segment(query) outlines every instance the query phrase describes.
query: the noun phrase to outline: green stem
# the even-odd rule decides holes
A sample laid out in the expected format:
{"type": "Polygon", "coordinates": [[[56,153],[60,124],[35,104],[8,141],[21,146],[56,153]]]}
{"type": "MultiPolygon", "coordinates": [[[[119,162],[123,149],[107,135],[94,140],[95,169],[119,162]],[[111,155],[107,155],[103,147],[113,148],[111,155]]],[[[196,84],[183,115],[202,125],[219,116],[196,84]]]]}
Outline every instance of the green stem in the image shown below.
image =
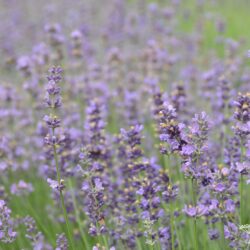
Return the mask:
{"type": "MultiPolygon", "coordinates": [[[[66,209],[65,204],[63,193],[61,189],[60,190],[60,198],[61,204],[63,211],[64,218],[66,223],[67,231],[68,236],[70,245],[73,250],[75,249],[74,246],[72,238],[68,216],[66,209]]],[[[56,149],[56,145],[54,143],[53,145],[53,150],[54,156],[56,167],[57,177],[58,185],[60,185],[61,179],[61,173],[60,173],[58,157],[56,149]]],[[[53,128],[52,131],[53,137],[55,134],[55,132],[53,128]]]]}
{"type": "Polygon", "coordinates": [[[171,249],[173,250],[175,249],[175,245],[174,232],[174,216],[173,205],[174,204],[170,203],[170,218],[171,234],[171,249]]]}
{"type": "MultiPolygon", "coordinates": [[[[173,212],[174,210],[172,202],[174,201],[170,201],[170,220],[171,236],[171,249],[173,250],[175,249],[174,244],[175,240],[174,235],[174,223],[173,212]]],[[[164,157],[165,160],[164,161],[165,164],[164,164],[165,169],[168,169],[169,173],[169,181],[171,185],[173,180],[172,178],[174,177],[171,175],[170,162],[170,156],[168,153],[167,157],[164,157]]]]}
{"type": "Polygon", "coordinates": [[[177,227],[175,229],[177,235],[178,243],[178,249],[181,250],[182,248],[181,242],[181,238],[180,233],[177,227]]]}
{"type": "Polygon", "coordinates": [[[82,227],[82,224],[79,211],[77,205],[74,193],[73,192],[73,188],[71,180],[68,181],[71,192],[71,195],[72,199],[75,212],[76,219],[78,224],[80,233],[85,247],[88,249],[90,249],[89,243],[86,237],[86,233],[85,235],[84,231],[82,227]]]}
{"type": "Polygon", "coordinates": [[[150,243],[149,248],[150,250],[154,250],[154,245],[151,245],[150,243]]]}
{"type": "MultiPolygon", "coordinates": [[[[240,209],[239,214],[240,212],[239,216],[241,225],[243,224],[243,193],[244,181],[243,174],[241,174],[240,177],[239,189],[241,190],[239,190],[240,196],[240,209]]],[[[243,162],[245,153],[244,148],[243,140],[241,138],[241,153],[240,162],[243,162]]]]}
{"type": "Polygon", "coordinates": [[[75,249],[72,238],[70,227],[69,220],[65,205],[64,197],[61,189],[60,192],[60,197],[61,203],[63,210],[64,217],[66,224],[68,236],[70,244],[73,250],[75,249]]]}
{"type": "Polygon", "coordinates": [[[107,239],[105,235],[102,235],[102,238],[106,249],[109,250],[109,245],[107,239]]]}
{"type": "Polygon", "coordinates": [[[221,228],[221,235],[222,243],[221,241],[222,247],[222,249],[226,249],[225,237],[224,230],[224,224],[222,218],[221,219],[221,224],[220,222],[221,228]]]}
{"type": "MultiPolygon", "coordinates": [[[[197,192],[197,181],[194,179],[192,179],[192,194],[193,202],[193,206],[196,207],[197,201],[196,190],[197,192]]],[[[194,234],[195,246],[195,250],[198,250],[198,242],[197,227],[197,219],[195,215],[194,220],[194,234]]]]}
{"type": "Polygon", "coordinates": [[[242,173],[240,176],[240,223],[242,226],[243,222],[243,189],[244,181],[242,173]]]}

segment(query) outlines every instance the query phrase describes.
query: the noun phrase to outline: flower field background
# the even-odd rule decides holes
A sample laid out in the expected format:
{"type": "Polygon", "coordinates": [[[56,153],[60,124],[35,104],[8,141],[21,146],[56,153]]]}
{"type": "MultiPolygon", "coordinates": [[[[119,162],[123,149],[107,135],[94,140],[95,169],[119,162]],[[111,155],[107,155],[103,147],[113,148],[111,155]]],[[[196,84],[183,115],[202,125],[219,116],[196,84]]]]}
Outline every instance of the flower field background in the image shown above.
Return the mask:
{"type": "Polygon", "coordinates": [[[250,51],[250,2],[246,0],[203,1],[185,0],[152,1],[140,0],[84,0],[36,1],[0,0],[0,33],[0,250],[32,249],[37,250],[101,250],[160,249],[183,250],[250,249],[250,177],[250,51]]]}

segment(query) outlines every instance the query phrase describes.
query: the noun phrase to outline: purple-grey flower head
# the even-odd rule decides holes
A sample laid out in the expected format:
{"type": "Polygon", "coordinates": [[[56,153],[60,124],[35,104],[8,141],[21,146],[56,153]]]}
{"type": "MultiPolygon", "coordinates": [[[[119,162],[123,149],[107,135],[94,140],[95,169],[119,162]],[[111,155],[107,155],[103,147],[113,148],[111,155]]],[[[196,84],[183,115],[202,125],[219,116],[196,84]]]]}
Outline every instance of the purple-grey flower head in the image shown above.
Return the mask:
{"type": "Polygon", "coordinates": [[[172,201],[170,200],[175,200],[178,194],[179,189],[177,185],[173,185],[173,186],[169,184],[168,186],[163,189],[162,195],[162,199],[167,202],[172,201]]]}
{"type": "Polygon", "coordinates": [[[62,75],[63,71],[61,67],[59,66],[54,66],[50,68],[49,71],[49,76],[48,74],[47,79],[50,81],[54,81],[56,83],[60,82],[62,79],[62,75]]]}
{"type": "Polygon", "coordinates": [[[31,66],[31,61],[29,57],[27,56],[23,56],[19,58],[17,62],[17,67],[19,70],[23,70],[27,71],[31,66]]]}
{"type": "Polygon", "coordinates": [[[16,238],[17,237],[17,233],[14,230],[13,226],[13,222],[10,215],[11,215],[11,211],[7,206],[5,201],[4,200],[0,200],[0,241],[4,242],[5,243],[9,243],[13,242],[16,238]]]}
{"type": "Polygon", "coordinates": [[[204,112],[199,113],[201,114],[195,114],[195,116],[192,120],[192,124],[190,129],[192,134],[195,136],[196,136],[200,139],[199,140],[205,141],[207,138],[207,134],[210,127],[210,126],[207,114],[204,112]]]}
{"type": "Polygon", "coordinates": [[[234,113],[234,119],[235,117],[236,122],[233,128],[236,134],[240,136],[240,138],[245,139],[250,133],[250,92],[248,92],[245,94],[239,93],[238,96],[237,100],[234,103],[234,107],[235,105],[236,109],[234,113]]]}
{"type": "Polygon", "coordinates": [[[226,239],[231,237],[231,235],[236,233],[238,232],[238,228],[234,223],[228,222],[227,225],[224,226],[224,230],[225,236],[226,239]]]}
{"type": "MultiPolygon", "coordinates": [[[[148,77],[144,79],[144,83],[150,87],[150,89],[155,89],[159,82],[158,78],[156,77],[148,77]]],[[[156,102],[156,106],[158,104],[157,100],[156,102]]]]}
{"type": "Polygon", "coordinates": [[[198,204],[196,207],[190,206],[185,205],[183,211],[187,216],[192,217],[199,217],[204,215],[208,212],[208,208],[202,204],[198,204]]]}
{"type": "Polygon", "coordinates": [[[49,24],[45,26],[45,30],[48,36],[49,40],[50,43],[52,47],[57,47],[64,43],[65,40],[63,35],[62,34],[61,26],[57,23],[53,24],[49,24]]]}
{"type": "Polygon", "coordinates": [[[234,213],[235,211],[236,206],[234,201],[230,199],[228,199],[224,202],[225,212],[230,213],[234,213]]]}
{"type": "Polygon", "coordinates": [[[249,173],[250,169],[250,163],[245,161],[246,162],[237,162],[236,165],[236,171],[242,174],[247,175],[249,173]]]}
{"type": "Polygon", "coordinates": [[[182,155],[191,156],[195,151],[195,146],[194,145],[187,144],[186,146],[185,144],[182,148],[182,152],[181,150],[182,155]]]}
{"type": "Polygon", "coordinates": [[[108,51],[108,56],[107,54],[108,61],[109,63],[113,62],[117,62],[118,63],[122,61],[123,59],[121,53],[122,52],[118,49],[120,48],[114,47],[112,48],[108,51]]]}
{"type": "Polygon", "coordinates": [[[170,239],[170,229],[167,227],[162,228],[164,227],[160,227],[158,231],[159,238],[162,239],[170,239]]]}
{"type": "Polygon", "coordinates": [[[129,130],[126,130],[122,128],[120,131],[122,136],[123,136],[123,139],[128,142],[129,145],[131,145],[131,147],[135,147],[133,146],[141,144],[141,136],[140,134],[143,129],[143,125],[134,125],[136,126],[131,126],[129,130]]]}
{"type": "Polygon", "coordinates": [[[209,228],[208,233],[210,240],[215,240],[219,238],[220,234],[218,229],[210,229],[209,228]]]}
{"type": "Polygon", "coordinates": [[[21,71],[25,77],[30,77],[32,72],[32,61],[30,57],[26,56],[23,56],[19,58],[17,62],[17,69],[21,71]]]}
{"type": "Polygon", "coordinates": [[[250,92],[249,92],[245,94],[239,93],[237,100],[234,103],[234,104],[236,108],[234,115],[234,118],[239,121],[244,123],[248,123],[246,122],[250,121],[250,92]]]}
{"type": "Polygon", "coordinates": [[[62,79],[62,69],[59,67],[53,67],[49,69],[49,75],[46,77],[48,78],[48,82],[46,88],[45,103],[47,107],[54,109],[56,109],[60,107],[62,103],[61,93],[61,90],[58,84],[62,79]]]}
{"type": "Polygon", "coordinates": [[[11,193],[14,195],[20,196],[25,195],[30,193],[34,191],[32,184],[30,183],[26,183],[25,181],[21,180],[16,184],[12,184],[11,187],[11,193]]]}
{"type": "Polygon", "coordinates": [[[226,186],[222,183],[217,183],[213,185],[213,188],[215,192],[221,193],[225,191],[226,190],[226,186]]]}
{"type": "Polygon", "coordinates": [[[229,175],[230,171],[228,168],[224,167],[221,169],[221,172],[222,176],[227,177],[229,175]]]}
{"type": "Polygon", "coordinates": [[[77,58],[81,58],[83,55],[83,35],[81,31],[79,30],[75,30],[71,33],[72,47],[71,52],[73,56],[77,58]]]}
{"type": "Polygon", "coordinates": [[[46,88],[46,92],[47,91],[49,95],[56,95],[60,94],[60,87],[56,84],[57,82],[52,79],[51,81],[50,79],[46,88]]]}
{"type": "Polygon", "coordinates": [[[163,154],[169,154],[173,152],[180,151],[185,143],[185,142],[182,137],[182,132],[183,128],[182,124],[178,123],[176,111],[173,106],[164,101],[160,92],[156,92],[154,95],[154,101],[155,107],[154,114],[157,127],[157,132],[159,136],[160,142],[161,140],[160,147],[160,152],[163,154]]]}
{"type": "Polygon", "coordinates": [[[54,135],[47,134],[44,138],[44,142],[46,145],[53,146],[55,145],[57,148],[57,146],[65,144],[66,140],[67,139],[65,135],[61,134],[57,135],[58,134],[54,135]]]}
{"type": "Polygon", "coordinates": [[[230,138],[225,142],[227,142],[224,149],[224,161],[227,165],[229,167],[233,167],[235,168],[237,162],[240,162],[241,154],[240,144],[241,144],[240,140],[241,139],[236,136],[230,138]]]}
{"type": "Polygon", "coordinates": [[[52,33],[61,32],[61,26],[57,23],[53,24],[49,24],[45,25],[44,29],[47,33],[48,32],[52,33]]]}
{"type": "Polygon", "coordinates": [[[61,121],[57,118],[59,117],[53,116],[53,117],[50,115],[51,116],[45,115],[43,119],[46,123],[48,127],[54,129],[60,127],[60,125],[61,121]]]}
{"type": "Polygon", "coordinates": [[[75,31],[71,32],[71,37],[73,40],[77,40],[82,39],[83,36],[81,31],[79,30],[73,30],[75,31]]]}
{"type": "Polygon", "coordinates": [[[245,227],[240,226],[239,228],[232,222],[228,221],[226,225],[224,225],[224,232],[225,238],[229,240],[230,242],[229,246],[236,249],[247,249],[247,248],[249,244],[250,237],[249,233],[248,233],[241,229],[241,228],[245,227]]]}
{"type": "Polygon", "coordinates": [[[62,178],[60,181],[60,183],[58,183],[58,181],[53,180],[49,178],[47,178],[47,181],[50,187],[54,190],[61,191],[65,188],[64,181],[62,178]]]}
{"type": "Polygon", "coordinates": [[[48,63],[49,52],[46,44],[44,43],[40,43],[36,45],[35,45],[32,50],[32,59],[35,63],[39,65],[44,65],[47,61],[48,63]]]}
{"type": "Polygon", "coordinates": [[[185,139],[187,143],[184,147],[183,145],[182,155],[185,157],[189,155],[196,154],[201,154],[203,150],[204,151],[206,144],[207,139],[208,137],[208,133],[210,126],[210,124],[207,116],[205,112],[203,112],[199,114],[195,114],[195,116],[192,120],[192,122],[189,128],[189,132],[188,134],[183,136],[185,139]]]}
{"type": "Polygon", "coordinates": [[[107,233],[107,229],[105,224],[106,210],[106,204],[108,197],[107,190],[110,184],[109,180],[109,176],[107,176],[108,168],[111,168],[110,154],[105,132],[104,110],[104,105],[101,99],[96,98],[89,101],[86,109],[85,132],[86,130],[85,139],[85,146],[81,149],[79,165],[84,177],[81,190],[84,192],[85,198],[85,212],[89,220],[89,234],[93,236],[107,233]]]}
{"type": "Polygon", "coordinates": [[[249,138],[246,143],[246,158],[247,156],[249,160],[250,158],[250,138],[249,138]]]}
{"type": "Polygon", "coordinates": [[[171,101],[177,113],[184,110],[182,109],[185,109],[186,103],[186,93],[184,87],[181,85],[177,85],[175,89],[171,92],[171,101]]]}
{"type": "Polygon", "coordinates": [[[153,13],[157,11],[159,6],[158,5],[157,3],[152,3],[148,4],[148,10],[153,13]]]}
{"type": "Polygon", "coordinates": [[[68,250],[68,242],[66,237],[64,233],[57,235],[56,245],[56,249],[54,250],[68,250]]]}

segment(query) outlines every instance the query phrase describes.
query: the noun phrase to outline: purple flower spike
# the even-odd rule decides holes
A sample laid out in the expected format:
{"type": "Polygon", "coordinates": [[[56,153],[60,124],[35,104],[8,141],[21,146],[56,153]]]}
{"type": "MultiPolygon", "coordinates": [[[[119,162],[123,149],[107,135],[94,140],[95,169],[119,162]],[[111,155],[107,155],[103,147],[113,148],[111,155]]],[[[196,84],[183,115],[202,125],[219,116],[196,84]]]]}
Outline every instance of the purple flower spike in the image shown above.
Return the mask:
{"type": "Polygon", "coordinates": [[[4,242],[5,243],[9,243],[13,242],[16,238],[17,234],[13,228],[13,222],[10,216],[11,216],[11,211],[7,206],[4,200],[0,200],[0,241],[4,242]]]}

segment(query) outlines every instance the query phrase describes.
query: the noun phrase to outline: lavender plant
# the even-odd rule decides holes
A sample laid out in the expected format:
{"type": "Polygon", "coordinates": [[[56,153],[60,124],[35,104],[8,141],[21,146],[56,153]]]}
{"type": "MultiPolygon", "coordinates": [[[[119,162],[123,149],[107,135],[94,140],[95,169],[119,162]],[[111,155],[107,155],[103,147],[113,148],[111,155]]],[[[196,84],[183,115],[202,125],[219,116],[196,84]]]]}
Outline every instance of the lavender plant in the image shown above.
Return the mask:
{"type": "Polygon", "coordinates": [[[250,179],[250,115],[248,30],[244,30],[244,22],[249,21],[248,1],[177,1],[119,0],[65,1],[12,1],[0,2],[0,29],[0,146],[0,249],[7,250],[23,249],[46,250],[147,250],[250,249],[250,207],[249,203],[250,179]]]}

